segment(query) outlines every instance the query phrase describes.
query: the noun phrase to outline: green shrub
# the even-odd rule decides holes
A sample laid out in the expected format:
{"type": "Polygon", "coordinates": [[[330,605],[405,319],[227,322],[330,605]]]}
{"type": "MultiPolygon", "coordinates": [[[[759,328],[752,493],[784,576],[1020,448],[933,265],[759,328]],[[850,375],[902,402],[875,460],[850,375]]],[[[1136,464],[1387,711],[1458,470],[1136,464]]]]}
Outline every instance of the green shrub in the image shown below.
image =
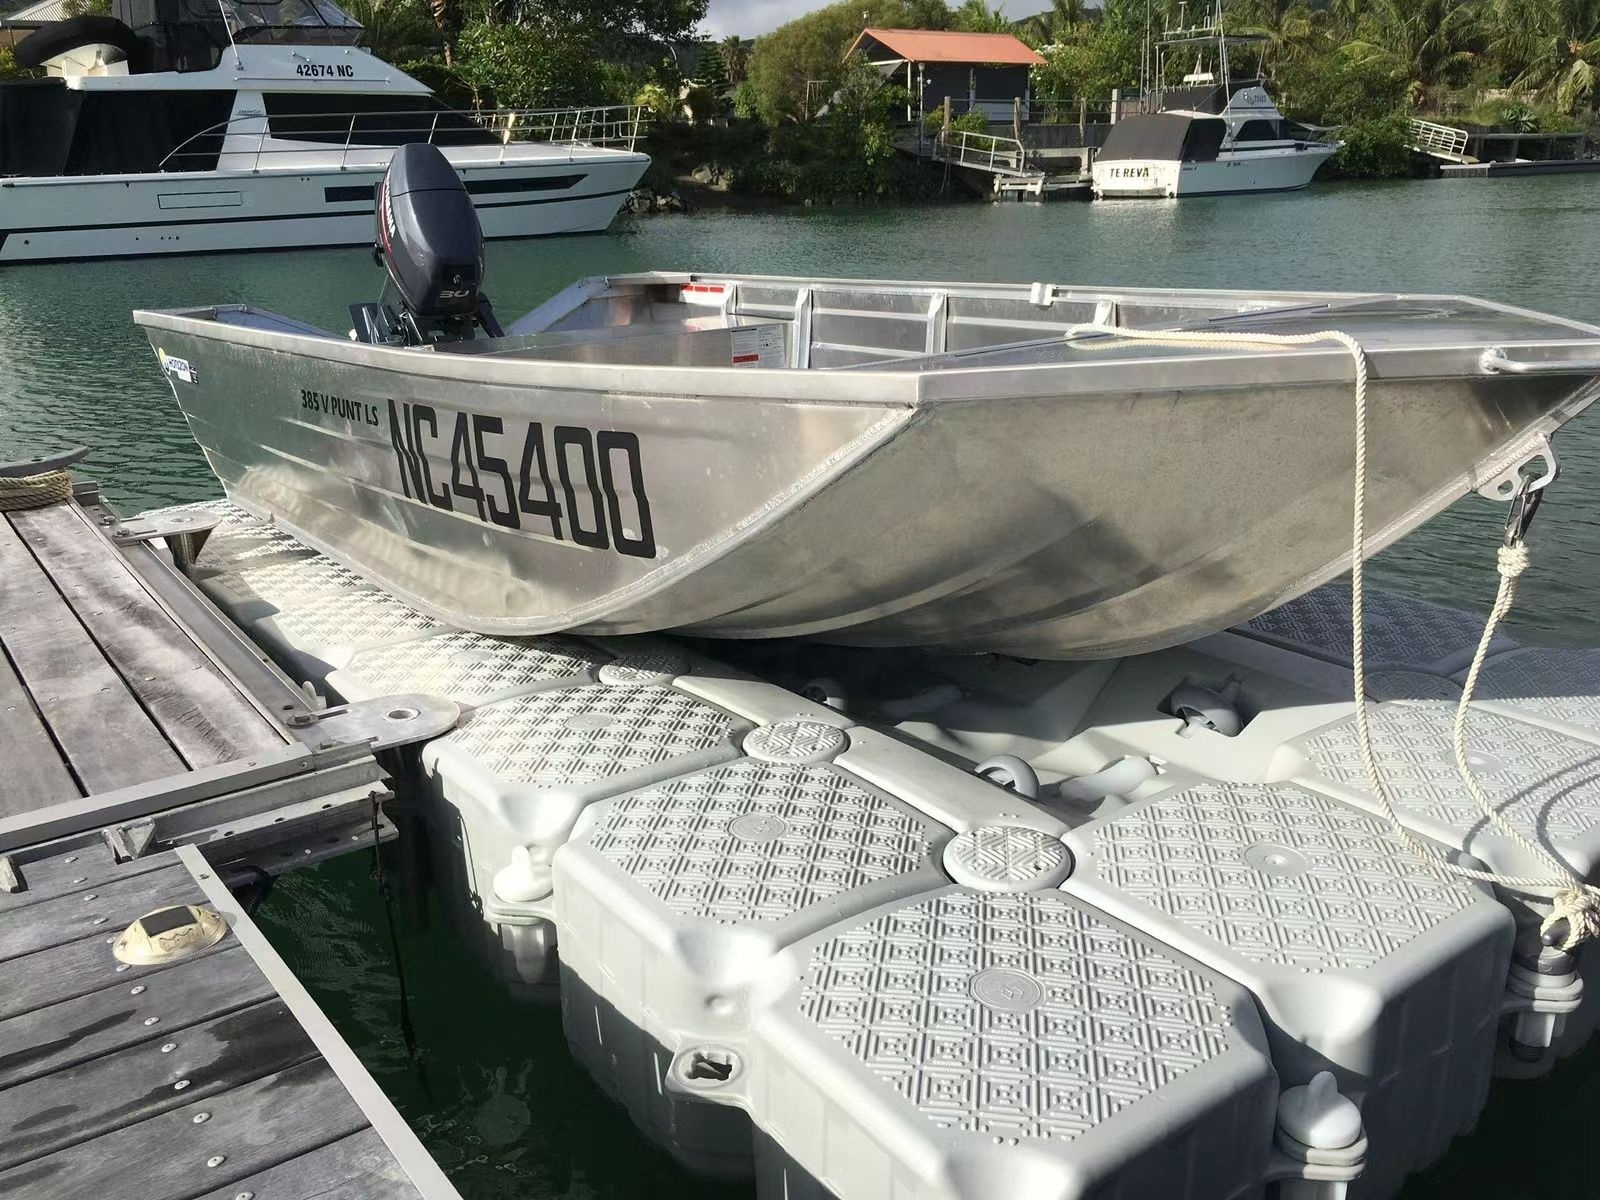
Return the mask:
{"type": "Polygon", "coordinates": [[[1412,171],[1412,153],[1409,144],[1410,135],[1408,119],[1404,113],[1396,113],[1383,117],[1354,121],[1341,128],[1338,135],[1344,144],[1328,165],[1325,176],[1332,178],[1375,179],[1407,177],[1412,171]]]}
{"type": "Polygon", "coordinates": [[[400,69],[429,88],[442,103],[458,108],[472,107],[475,99],[472,87],[462,78],[456,69],[446,64],[440,59],[413,59],[400,64],[400,69]]]}
{"type": "Polygon", "coordinates": [[[986,134],[991,133],[991,122],[985,113],[977,111],[970,111],[952,119],[951,124],[952,131],[986,134]]]}
{"type": "Polygon", "coordinates": [[[41,73],[36,69],[27,69],[19,67],[16,63],[12,47],[0,47],[0,80],[37,78],[41,73]]]}

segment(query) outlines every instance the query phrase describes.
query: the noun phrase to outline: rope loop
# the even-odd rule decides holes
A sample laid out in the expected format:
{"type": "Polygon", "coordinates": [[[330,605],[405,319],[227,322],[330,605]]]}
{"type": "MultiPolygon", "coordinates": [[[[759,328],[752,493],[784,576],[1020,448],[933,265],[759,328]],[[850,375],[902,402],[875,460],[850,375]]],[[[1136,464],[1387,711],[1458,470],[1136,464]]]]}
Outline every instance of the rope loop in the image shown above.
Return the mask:
{"type": "Polygon", "coordinates": [[[1540,924],[1540,935],[1545,938],[1559,923],[1566,922],[1566,935],[1557,948],[1569,953],[1584,941],[1600,937],[1600,889],[1584,883],[1561,889],[1553,898],[1551,911],[1540,924]]]}
{"type": "Polygon", "coordinates": [[[14,477],[0,477],[0,511],[16,511],[41,507],[68,500],[72,494],[72,482],[70,472],[65,469],[54,469],[33,475],[14,477]]]}

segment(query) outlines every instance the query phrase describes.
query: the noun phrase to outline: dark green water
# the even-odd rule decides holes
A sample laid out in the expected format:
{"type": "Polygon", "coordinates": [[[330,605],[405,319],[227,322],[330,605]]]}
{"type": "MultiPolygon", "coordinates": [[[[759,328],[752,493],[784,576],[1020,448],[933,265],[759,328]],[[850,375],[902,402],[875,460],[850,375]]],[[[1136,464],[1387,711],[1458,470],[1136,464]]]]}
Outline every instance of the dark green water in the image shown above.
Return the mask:
{"type": "MultiPolygon", "coordinates": [[[[1162,204],[967,206],[945,209],[661,217],[623,221],[610,235],[491,246],[489,289],[503,315],[516,315],[580,275],[640,269],[690,269],[960,280],[1037,280],[1155,286],[1298,288],[1462,292],[1600,323],[1600,190],[1592,176],[1502,181],[1325,186],[1303,194],[1162,204]]],[[[268,932],[469,1200],[586,1200],[591,1197],[681,1196],[709,1200],[750,1194],[690,1177],[649,1148],[566,1055],[557,1012],[510,1002],[440,921],[398,912],[421,1065],[411,1063],[398,1033],[396,975],[366,854],[286,877],[261,915],[268,932]]],[[[0,460],[78,440],[94,447],[88,470],[125,510],[204,497],[217,491],[128,310],[242,300],[344,329],[347,303],[374,295],[380,279],[366,253],[347,250],[18,268],[0,272],[0,460]]],[[[1590,1128],[1600,1092],[1600,1048],[1591,1049],[1539,1084],[1498,1082],[1477,1134],[1406,1190],[1407,1199],[1600,1194],[1600,1160],[1590,1128]]],[[[1557,440],[1565,475],[1538,518],[1534,570],[1524,586],[1512,631],[1523,640],[1600,646],[1600,414],[1581,419],[1557,440]]],[[[1473,497],[1384,555],[1374,570],[1385,585],[1461,606],[1484,608],[1493,592],[1494,546],[1503,509],[1473,497]]]]}

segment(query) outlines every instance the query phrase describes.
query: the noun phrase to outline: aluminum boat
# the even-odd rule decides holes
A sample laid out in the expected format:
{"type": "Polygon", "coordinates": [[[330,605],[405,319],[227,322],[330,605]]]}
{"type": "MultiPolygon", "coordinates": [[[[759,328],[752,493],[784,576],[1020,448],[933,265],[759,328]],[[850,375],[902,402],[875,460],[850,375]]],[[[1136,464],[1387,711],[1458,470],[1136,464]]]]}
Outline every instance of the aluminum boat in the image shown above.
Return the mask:
{"type": "Polygon", "coordinates": [[[1287,335],[1338,328],[1360,339],[1370,368],[1369,552],[1386,546],[1473,490],[1509,496],[1519,471],[1600,391],[1600,327],[1457,296],[1152,290],[1025,284],[913,283],[657,272],[581,280],[494,336],[362,340],[243,305],[138,313],[184,414],[228,496],[422,610],[452,624],[488,633],[685,631],[724,638],[810,637],[853,645],[919,645],[1047,658],[1102,657],[1154,650],[1244,621],[1347,570],[1353,481],[1353,357],[1340,345],[1183,347],[1076,329],[1078,325],[1287,335]]]}

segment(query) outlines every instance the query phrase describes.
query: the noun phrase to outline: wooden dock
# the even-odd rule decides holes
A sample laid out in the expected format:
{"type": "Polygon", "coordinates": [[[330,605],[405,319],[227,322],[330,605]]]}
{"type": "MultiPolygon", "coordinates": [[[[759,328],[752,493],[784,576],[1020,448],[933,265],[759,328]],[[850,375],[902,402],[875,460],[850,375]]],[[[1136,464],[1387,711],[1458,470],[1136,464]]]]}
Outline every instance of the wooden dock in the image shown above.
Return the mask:
{"type": "Polygon", "coordinates": [[[457,1194],[400,1117],[196,848],[189,846],[121,863],[104,844],[35,861],[26,867],[26,891],[0,894],[0,1129],[0,1196],[47,1200],[174,1200],[252,1195],[266,1200],[305,1200],[320,1196],[453,1200],[457,1194]],[[111,944],[128,924],[153,910],[184,904],[203,905],[223,918],[228,932],[217,945],[167,966],[131,966],[115,961],[111,944]]]}
{"type": "Polygon", "coordinates": [[[390,831],[378,808],[389,795],[379,755],[453,726],[455,706],[428,696],[389,697],[366,705],[319,708],[195,590],[176,563],[204,552],[212,522],[123,523],[81,484],[72,500],[0,516],[0,1131],[0,1196],[31,1200],[348,1197],[453,1199],[456,1193],[343,1041],[252,923],[228,885],[256,886],[277,872],[362,846],[390,831]],[[185,904],[221,917],[220,942],[149,966],[118,961],[114,943],[131,924],[152,913],[153,941],[183,941],[195,933],[185,904]]]}

